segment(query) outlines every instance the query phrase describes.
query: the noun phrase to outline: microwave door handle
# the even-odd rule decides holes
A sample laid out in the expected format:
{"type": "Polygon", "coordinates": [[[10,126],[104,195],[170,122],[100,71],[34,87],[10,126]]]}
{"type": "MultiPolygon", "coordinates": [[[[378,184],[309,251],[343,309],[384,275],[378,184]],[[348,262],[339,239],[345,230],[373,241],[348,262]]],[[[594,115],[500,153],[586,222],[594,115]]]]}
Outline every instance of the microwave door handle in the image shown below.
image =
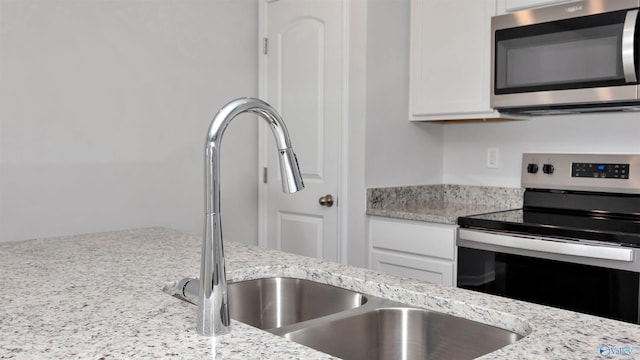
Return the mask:
{"type": "Polygon", "coordinates": [[[636,23],[638,15],[638,10],[629,10],[626,15],[623,27],[622,38],[622,62],[625,79],[625,81],[630,83],[638,81],[637,80],[635,61],[635,46],[634,42],[635,36],[636,23]]]}

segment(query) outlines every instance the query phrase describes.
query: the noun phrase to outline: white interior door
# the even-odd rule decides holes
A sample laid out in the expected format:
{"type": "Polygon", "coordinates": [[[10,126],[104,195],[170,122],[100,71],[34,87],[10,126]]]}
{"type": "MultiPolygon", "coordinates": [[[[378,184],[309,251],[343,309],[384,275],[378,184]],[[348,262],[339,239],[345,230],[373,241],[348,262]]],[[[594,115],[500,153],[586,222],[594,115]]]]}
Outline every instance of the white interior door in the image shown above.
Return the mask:
{"type": "Polygon", "coordinates": [[[293,147],[297,155],[306,188],[302,191],[294,194],[282,194],[274,141],[266,126],[261,129],[261,149],[265,149],[261,159],[267,170],[267,183],[263,185],[261,200],[261,236],[266,235],[266,239],[261,239],[261,244],[283,251],[330,260],[339,261],[339,214],[340,210],[339,187],[340,151],[341,147],[340,130],[343,114],[343,0],[277,0],[264,2],[261,21],[267,41],[267,49],[262,60],[261,96],[280,112],[290,133],[293,147]],[[321,206],[319,199],[330,194],[334,201],[332,206],[321,206]]]}

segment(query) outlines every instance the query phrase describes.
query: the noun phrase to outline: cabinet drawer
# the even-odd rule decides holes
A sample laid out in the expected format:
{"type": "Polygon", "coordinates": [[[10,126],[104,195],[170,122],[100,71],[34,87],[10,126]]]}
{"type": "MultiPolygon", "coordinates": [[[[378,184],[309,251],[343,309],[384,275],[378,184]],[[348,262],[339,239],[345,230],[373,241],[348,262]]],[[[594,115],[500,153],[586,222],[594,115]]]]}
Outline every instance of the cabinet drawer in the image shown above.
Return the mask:
{"type": "Polygon", "coordinates": [[[383,220],[375,218],[371,218],[369,224],[369,233],[372,247],[440,258],[449,260],[453,260],[455,255],[455,237],[457,226],[452,225],[436,224],[405,220],[383,220]]]}
{"type": "Polygon", "coordinates": [[[412,278],[432,283],[449,286],[453,286],[454,272],[454,263],[450,261],[426,258],[421,258],[409,255],[388,253],[372,250],[371,255],[371,265],[372,269],[392,275],[412,278]]]}

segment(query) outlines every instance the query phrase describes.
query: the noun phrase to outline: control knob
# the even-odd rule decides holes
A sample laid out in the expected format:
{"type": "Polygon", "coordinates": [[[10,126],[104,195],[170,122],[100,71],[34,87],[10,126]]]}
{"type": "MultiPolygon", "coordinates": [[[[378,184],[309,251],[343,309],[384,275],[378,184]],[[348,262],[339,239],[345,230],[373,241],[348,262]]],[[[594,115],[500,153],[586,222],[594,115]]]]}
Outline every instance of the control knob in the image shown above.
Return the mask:
{"type": "Polygon", "coordinates": [[[533,174],[537,173],[539,169],[538,165],[534,163],[531,163],[527,165],[527,172],[531,174],[533,174]]]}
{"type": "Polygon", "coordinates": [[[555,170],[553,165],[551,164],[544,164],[543,167],[543,172],[546,174],[553,174],[554,170],[555,170]]]}

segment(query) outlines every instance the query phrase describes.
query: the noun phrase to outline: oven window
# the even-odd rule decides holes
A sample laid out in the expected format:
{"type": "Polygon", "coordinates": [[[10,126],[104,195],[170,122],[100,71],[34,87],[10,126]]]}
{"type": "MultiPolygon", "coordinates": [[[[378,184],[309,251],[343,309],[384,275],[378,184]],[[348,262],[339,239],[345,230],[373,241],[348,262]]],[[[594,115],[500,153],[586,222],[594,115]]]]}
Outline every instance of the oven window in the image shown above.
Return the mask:
{"type": "Polygon", "coordinates": [[[532,25],[496,31],[495,48],[495,93],[499,94],[621,85],[626,85],[622,62],[622,38],[624,19],[627,11],[610,13],[536,25],[532,25]]]}
{"type": "Polygon", "coordinates": [[[458,252],[458,287],[565,309],[640,324],[638,314],[640,286],[640,274],[636,272],[605,268],[516,255],[459,247],[458,252]]]}

